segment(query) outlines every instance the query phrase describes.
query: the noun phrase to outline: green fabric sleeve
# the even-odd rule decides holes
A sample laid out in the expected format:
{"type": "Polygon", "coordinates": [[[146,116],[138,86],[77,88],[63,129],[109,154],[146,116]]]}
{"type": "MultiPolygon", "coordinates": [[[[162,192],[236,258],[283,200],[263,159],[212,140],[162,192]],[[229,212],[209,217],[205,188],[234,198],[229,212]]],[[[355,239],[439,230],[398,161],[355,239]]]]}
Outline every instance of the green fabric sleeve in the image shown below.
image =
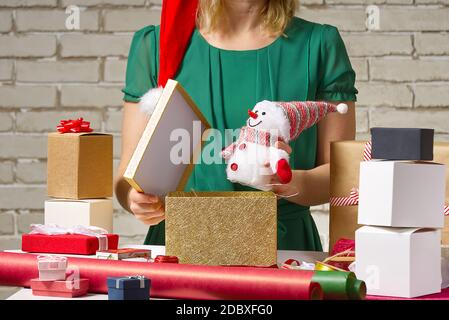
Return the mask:
{"type": "Polygon", "coordinates": [[[133,37],[130,48],[127,65],[125,87],[121,90],[124,94],[123,100],[130,102],[138,102],[141,96],[145,94],[150,89],[157,86],[157,66],[158,48],[157,43],[156,26],[150,25],[136,32],[133,37]]]}
{"type": "Polygon", "coordinates": [[[329,25],[323,25],[321,36],[321,44],[320,77],[320,81],[317,92],[317,99],[328,101],[356,101],[356,95],[358,92],[355,87],[355,73],[352,67],[343,41],[337,28],[329,25]]]}

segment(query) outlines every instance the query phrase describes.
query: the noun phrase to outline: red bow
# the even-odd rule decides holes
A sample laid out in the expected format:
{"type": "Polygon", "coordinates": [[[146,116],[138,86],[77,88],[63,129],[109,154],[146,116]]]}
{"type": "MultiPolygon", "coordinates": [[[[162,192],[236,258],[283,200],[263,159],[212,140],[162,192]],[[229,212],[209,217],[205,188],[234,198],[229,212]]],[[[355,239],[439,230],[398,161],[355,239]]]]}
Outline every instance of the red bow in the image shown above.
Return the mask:
{"type": "Polygon", "coordinates": [[[90,122],[84,121],[83,118],[79,118],[75,120],[61,120],[59,125],[55,128],[61,133],[73,133],[88,132],[92,132],[93,130],[90,126],[90,122]]]}
{"type": "Polygon", "coordinates": [[[175,256],[157,255],[155,259],[154,260],[155,263],[179,263],[179,261],[177,257],[175,256]]]}

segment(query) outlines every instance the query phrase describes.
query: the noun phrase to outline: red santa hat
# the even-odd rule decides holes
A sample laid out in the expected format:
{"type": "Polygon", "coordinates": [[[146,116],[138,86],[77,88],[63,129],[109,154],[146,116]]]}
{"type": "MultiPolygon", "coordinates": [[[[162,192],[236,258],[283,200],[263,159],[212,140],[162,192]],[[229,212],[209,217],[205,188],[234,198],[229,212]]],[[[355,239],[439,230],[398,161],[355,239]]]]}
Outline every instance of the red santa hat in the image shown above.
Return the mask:
{"type": "Polygon", "coordinates": [[[198,0],[164,0],[162,6],[159,41],[159,63],[158,88],[151,89],[144,95],[140,98],[140,106],[142,110],[148,113],[152,113],[159,99],[167,80],[175,77],[182,61],[192,35],[196,22],[196,16],[198,5],[198,0]]]}
{"type": "Polygon", "coordinates": [[[295,101],[293,102],[274,102],[282,109],[290,124],[290,140],[294,140],[306,129],[317,123],[329,113],[331,112],[346,113],[348,108],[347,104],[341,103],[338,105],[321,101],[295,101]]]}

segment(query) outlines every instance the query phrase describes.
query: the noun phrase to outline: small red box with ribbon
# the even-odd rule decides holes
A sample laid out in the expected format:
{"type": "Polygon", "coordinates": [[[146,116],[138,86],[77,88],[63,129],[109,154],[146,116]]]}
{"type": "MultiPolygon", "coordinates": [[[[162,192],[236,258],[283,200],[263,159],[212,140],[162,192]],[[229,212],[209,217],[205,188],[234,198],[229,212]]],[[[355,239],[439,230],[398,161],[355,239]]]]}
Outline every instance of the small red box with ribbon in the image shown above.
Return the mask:
{"type": "Polygon", "coordinates": [[[68,254],[87,255],[94,255],[97,250],[106,250],[117,249],[118,246],[119,236],[115,234],[108,234],[106,230],[94,227],[84,227],[80,226],[73,228],[65,228],[54,225],[31,225],[31,233],[22,235],[22,251],[28,252],[43,253],[68,254]]]}
{"type": "Polygon", "coordinates": [[[38,279],[32,279],[30,282],[30,286],[32,290],[32,294],[36,296],[42,296],[59,297],[70,298],[82,296],[86,295],[88,291],[89,285],[89,279],[64,280],[60,281],[42,281],[38,279]]]}

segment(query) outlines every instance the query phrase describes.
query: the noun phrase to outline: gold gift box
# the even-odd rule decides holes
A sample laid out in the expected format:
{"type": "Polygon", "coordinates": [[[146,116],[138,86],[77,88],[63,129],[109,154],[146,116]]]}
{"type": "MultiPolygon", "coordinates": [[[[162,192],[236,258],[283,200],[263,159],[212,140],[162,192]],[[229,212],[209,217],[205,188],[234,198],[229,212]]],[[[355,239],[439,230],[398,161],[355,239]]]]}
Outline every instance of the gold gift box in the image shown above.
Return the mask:
{"type": "Polygon", "coordinates": [[[181,263],[211,265],[240,265],[269,266],[277,263],[277,200],[275,194],[271,192],[178,192],[170,192],[166,197],[166,218],[165,222],[166,244],[166,254],[177,256],[181,263]]]}
{"type": "MultiPolygon", "coordinates": [[[[351,189],[354,187],[358,188],[359,180],[359,172],[360,164],[363,160],[363,153],[366,141],[340,141],[331,143],[330,180],[330,197],[345,197],[349,196],[351,189]]],[[[341,238],[354,239],[355,231],[360,227],[357,223],[358,206],[330,206],[330,213],[329,238],[329,248],[332,248],[336,241],[341,238]]],[[[446,164],[446,205],[449,205],[449,143],[437,142],[434,146],[434,162],[446,164]]],[[[449,246],[449,216],[445,216],[445,225],[442,231],[442,243],[449,246]]]]}

